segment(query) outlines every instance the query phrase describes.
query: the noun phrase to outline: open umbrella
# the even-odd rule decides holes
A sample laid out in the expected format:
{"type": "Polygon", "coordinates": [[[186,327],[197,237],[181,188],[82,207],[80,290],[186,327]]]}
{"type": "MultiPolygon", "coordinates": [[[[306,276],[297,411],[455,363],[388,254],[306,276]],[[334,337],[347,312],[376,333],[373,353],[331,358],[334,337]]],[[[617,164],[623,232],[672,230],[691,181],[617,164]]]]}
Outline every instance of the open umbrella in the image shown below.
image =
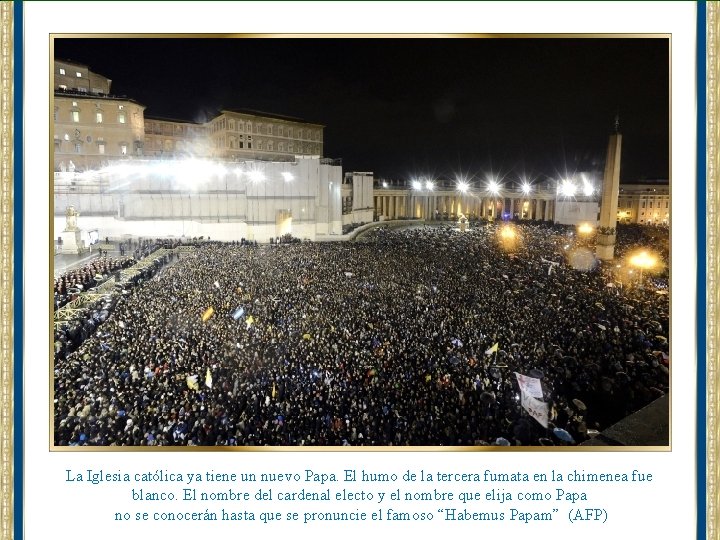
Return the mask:
{"type": "Polygon", "coordinates": [[[587,409],[586,405],[580,400],[578,399],[573,399],[572,401],[576,408],[580,411],[586,411],[587,409]]]}
{"type": "Polygon", "coordinates": [[[541,446],[554,446],[554,444],[552,440],[548,438],[543,437],[538,440],[541,446]]]}
{"type": "Polygon", "coordinates": [[[570,434],[570,433],[563,429],[559,428],[554,428],[553,430],[553,434],[559,439],[565,442],[571,443],[575,442],[573,438],[570,434]]]}
{"type": "Polygon", "coordinates": [[[505,438],[501,437],[497,437],[499,438],[496,438],[494,445],[499,446],[510,446],[510,442],[505,438]]]}
{"type": "Polygon", "coordinates": [[[482,392],[480,395],[480,399],[483,403],[487,404],[491,404],[495,402],[495,395],[489,392],[482,392]]]}

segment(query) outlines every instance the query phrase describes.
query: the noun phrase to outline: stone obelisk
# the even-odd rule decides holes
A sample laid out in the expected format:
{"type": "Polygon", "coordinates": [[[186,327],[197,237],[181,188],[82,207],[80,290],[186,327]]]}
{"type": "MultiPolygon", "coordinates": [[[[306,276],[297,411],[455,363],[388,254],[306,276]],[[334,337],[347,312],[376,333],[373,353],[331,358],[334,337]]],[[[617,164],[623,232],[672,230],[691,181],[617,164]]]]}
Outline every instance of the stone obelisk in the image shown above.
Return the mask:
{"type": "Polygon", "coordinates": [[[602,188],[599,225],[596,244],[596,256],[602,260],[612,260],[614,256],[614,251],[616,239],[617,207],[618,203],[620,172],[622,136],[619,132],[619,118],[616,116],[614,133],[610,134],[602,188]]]}

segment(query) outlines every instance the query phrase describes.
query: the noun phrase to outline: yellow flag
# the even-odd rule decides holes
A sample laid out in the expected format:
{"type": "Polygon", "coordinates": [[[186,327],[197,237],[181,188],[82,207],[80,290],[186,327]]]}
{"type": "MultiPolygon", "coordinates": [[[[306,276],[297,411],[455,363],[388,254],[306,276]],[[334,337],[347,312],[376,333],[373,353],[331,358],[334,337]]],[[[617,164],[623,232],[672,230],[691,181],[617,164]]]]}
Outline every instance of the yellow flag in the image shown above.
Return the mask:
{"type": "Polygon", "coordinates": [[[277,394],[277,391],[276,386],[274,381],[273,383],[272,392],[271,394],[273,399],[275,398],[277,394]]]}
{"type": "Polygon", "coordinates": [[[487,350],[485,351],[485,355],[490,355],[497,352],[498,351],[499,343],[496,342],[494,345],[487,350]]]}
{"type": "Polygon", "coordinates": [[[208,366],[206,373],[205,381],[205,385],[209,388],[212,388],[212,377],[211,372],[209,367],[208,366]]]}
{"type": "Polygon", "coordinates": [[[186,383],[189,389],[195,390],[199,390],[198,377],[197,375],[186,376],[186,383]]]}
{"type": "Polygon", "coordinates": [[[214,308],[211,306],[203,313],[202,317],[202,321],[205,322],[212,316],[214,312],[214,308]]]}

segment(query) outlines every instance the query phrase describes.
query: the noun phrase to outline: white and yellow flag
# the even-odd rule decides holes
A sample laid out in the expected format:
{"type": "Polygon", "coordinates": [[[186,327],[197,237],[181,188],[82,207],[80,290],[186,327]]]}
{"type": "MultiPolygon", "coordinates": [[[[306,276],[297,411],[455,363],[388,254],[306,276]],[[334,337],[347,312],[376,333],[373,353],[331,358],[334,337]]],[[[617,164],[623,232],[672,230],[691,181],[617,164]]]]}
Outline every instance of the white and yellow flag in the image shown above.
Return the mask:
{"type": "Polygon", "coordinates": [[[497,352],[499,347],[499,343],[497,341],[494,345],[485,351],[485,355],[490,355],[497,352]]]}
{"type": "Polygon", "coordinates": [[[209,388],[212,388],[212,377],[211,372],[209,367],[208,366],[206,373],[205,381],[205,385],[209,388]]]}

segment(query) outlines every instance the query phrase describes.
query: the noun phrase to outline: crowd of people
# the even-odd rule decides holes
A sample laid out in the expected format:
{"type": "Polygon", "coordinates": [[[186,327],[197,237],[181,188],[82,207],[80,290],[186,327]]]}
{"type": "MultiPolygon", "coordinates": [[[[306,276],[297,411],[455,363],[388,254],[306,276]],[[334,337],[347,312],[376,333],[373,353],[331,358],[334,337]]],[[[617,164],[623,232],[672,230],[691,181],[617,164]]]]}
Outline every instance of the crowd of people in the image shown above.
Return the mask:
{"type": "Polygon", "coordinates": [[[115,272],[133,265],[136,261],[132,258],[123,257],[119,258],[105,257],[101,256],[80,268],[70,270],[54,280],[54,309],[59,309],[78,296],[82,292],[92,288],[107,279],[115,272]]]}
{"type": "MultiPolygon", "coordinates": [[[[517,226],[518,235],[511,244],[498,234],[499,226],[476,227],[464,233],[450,226],[381,230],[360,242],[286,243],[273,248],[246,243],[205,243],[118,297],[105,321],[73,352],[54,361],[54,429],[56,445],[310,445],[530,445],[579,443],[669,391],[669,296],[656,293],[667,284],[667,268],[652,284],[636,282],[617,288],[612,265],[593,264],[578,271],[568,254],[580,248],[567,228],[534,224],[517,226]],[[522,409],[515,372],[539,378],[550,410],[547,429],[522,409]]],[[[618,230],[618,254],[640,241],[633,231],[618,230]]]]}

